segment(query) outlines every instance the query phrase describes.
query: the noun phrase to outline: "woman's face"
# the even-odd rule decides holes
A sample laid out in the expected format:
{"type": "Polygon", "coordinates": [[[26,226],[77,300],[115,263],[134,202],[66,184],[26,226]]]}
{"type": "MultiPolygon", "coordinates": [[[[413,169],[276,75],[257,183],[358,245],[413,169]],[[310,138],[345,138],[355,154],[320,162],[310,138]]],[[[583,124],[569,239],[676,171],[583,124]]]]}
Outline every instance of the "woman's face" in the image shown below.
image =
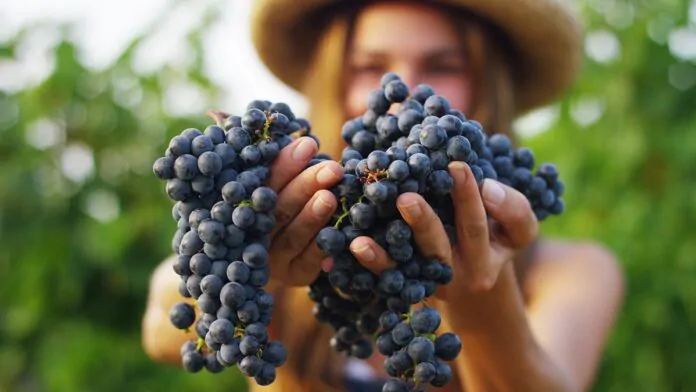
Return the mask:
{"type": "Polygon", "coordinates": [[[411,89],[422,82],[431,85],[439,95],[447,97],[452,107],[466,112],[470,97],[470,84],[466,72],[465,60],[462,46],[456,32],[447,16],[433,8],[412,2],[388,2],[374,4],[362,9],[357,18],[351,44],[351,50],[347,56],[347,112],[350,117],[360,116],[366,109],[366,101],[368,93],[379,86],[381,75],[390,71],[396,72],[411,89]]]}

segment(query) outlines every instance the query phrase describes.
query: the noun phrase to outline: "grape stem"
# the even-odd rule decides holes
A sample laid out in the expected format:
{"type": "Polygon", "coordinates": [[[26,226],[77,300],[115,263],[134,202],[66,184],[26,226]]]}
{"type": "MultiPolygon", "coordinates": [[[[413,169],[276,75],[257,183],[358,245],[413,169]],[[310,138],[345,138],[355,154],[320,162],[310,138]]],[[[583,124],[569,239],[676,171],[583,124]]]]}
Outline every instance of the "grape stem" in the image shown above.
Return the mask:
{"type": "Polygon", "coordinates": [[[239,337],[243,336],[244,332],[244,328],[236,327],[235,328],[233,336],[235,337],[239,337]]]}
{"type": "Polygon", "coordinates": [[[381,181],[383,179],[387,179],[389,178],[388,171],[386,170],[375,170],[373,171],[367,171],[365,177],[360,178],[360,181],[364,183],[372,183],[381,181]]]}
{"type": "Polygon", "coordinates": [[[402,315],[405,317],[405,321],[410,324],[411,319],[412,315],[412,314],[409,310],[409,313],[406,313],[402,315]]]}
{"type": "Polygon", "coordinates": [[[203,347],[205,344],[205,343],[204,339],[199,337],[197,341],[197,342],[195,350],[199,352],[200,352],[203,347]]]}
{"type": "Polygon", "coordinates": [[[271,123],[271,119],[270,117],[271,113],[270,111],[266,111],[266,119],[262,130],[261,139],[264,140],[270,140],[270,138],[269,131],[271,123]]]}
{"type": "Polygon", "coordinates": [[[206,113],[206,114],[214,120],[219,127],[224,128],[224,123],[227,118],[230,117],[230,114],[220,111],[215,110],[211,110],[206,113]]]}
{"type": "MultiPolygon", "coordinates": [[[[336,229],[339,229],[341,224],[345,218],[349,216],[350,210],[347,205],[348,200],[346,196],[340,198],[342,211],[341,215],[334,215],[334,218],[337,220],[333,227],[336,229]]],[[[355,204],[358,204],[363,202],[365,195],[361,195],[358,199],[355,204]]]]}
{"type": "Polygon", "coordinates": [[[341,199],[342,213],[341,215],[337,217],[337,220],[334,226],[335,229],[339,229],[341,224],[346,217],[350,214],[350,212],[347,208],[347,199],[346,197],[342,197],[341,199]]]}

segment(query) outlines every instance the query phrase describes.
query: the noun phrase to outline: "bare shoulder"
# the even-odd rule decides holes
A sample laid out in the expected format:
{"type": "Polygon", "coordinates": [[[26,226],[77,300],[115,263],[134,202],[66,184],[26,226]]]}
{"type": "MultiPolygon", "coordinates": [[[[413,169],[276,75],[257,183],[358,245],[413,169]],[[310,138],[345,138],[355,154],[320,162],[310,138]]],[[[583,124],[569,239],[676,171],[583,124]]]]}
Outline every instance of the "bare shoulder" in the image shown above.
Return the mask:
{"type": "Polygon", "coordinates": [[[541,291],[546,291],[556,284],[589,287],[600,287],[619,296],[623,295],[624,283],[624,275],[619,261],[614,253],[601,243],[588,241],[578,242],[552,239],[540,241],[533,261],[523,283],[523,289],[526,295],[533,297],[541,291]]]}
{"type": "Polygon", "coordinates": [[[609,334],[620,310],[624,295],[624,276],[619,262],[614,254],[604,246],[591,242],[576,242],[553,240],[545,240],[539,244],[538,251],[522,283],[526,298],[530,325],[537,341],[547,353],[568,376],[571,383],[578,386],[577,390],[586,390],[591,384],[609,334]]]}
{"type": "Polygon", "coordinates": [[[192,300],[183,298],[178,290],[180,277],[173,271],[172,265],[177,256],[173,256],[164,260],[156,267],[151,276],[146,310],[143,316],[141,336],[143,348],[147,355],[155,361],[174,364],[178,364],[180,360],[179,355],[179,348],[187,340],[196,338],[193,330],[187,334],[175,328],[169,321],[169,309],[178,302],[192,302],[192,300]]]}
{"type": "Polygon", "coordinates": [[[174,271],[172,267],[177,256],[171,256],[162,261],[154,270],[150,278],[148,301],[152,304],[156,304],[162,306],[172,305],[182,299],[178,291],[179,277],[174,271]]]}

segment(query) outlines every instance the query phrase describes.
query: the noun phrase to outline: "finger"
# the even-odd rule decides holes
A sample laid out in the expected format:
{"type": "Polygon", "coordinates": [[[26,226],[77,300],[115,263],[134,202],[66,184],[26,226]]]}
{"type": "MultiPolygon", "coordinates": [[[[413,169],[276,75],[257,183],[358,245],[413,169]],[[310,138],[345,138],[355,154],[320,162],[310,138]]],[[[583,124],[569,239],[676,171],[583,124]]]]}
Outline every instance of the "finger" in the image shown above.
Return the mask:
{"type": "Polygon", "coordinates": [[[307,286],[314,282],[322,269],[326,259],[326,255],[319,248],[314,237],[309,244],[300,255],[292,260],[289,271],[290,278],[293,283],[298,286],[307,286]]]}
{"type": "Polygon", "coordinates": [[[364,236],[354,238],[349,247],[350,251],[363,266],[376,274],[379,274],[383,271],[396,265],[396,263],[389,257],[388,253],[371,238],[364,236]]]}
{"type": "Polygon", "coordinates": [[[315,140],[309,137],[301,137],[294,141],[286,147],[282,149],[270,169],[271,175],[266,185],[278,193],[294,178],[305,169],[309,162],[318,150],[318,146],[315,140]]]}
{"type": "Polygon", "coordinates": [[[306,204],[298,215],[280,232],[273,239],[270,249],[271,259],[278,263],[286,263],[286,265],[274,267],[283,270],[289,270],[292,266],[287,262],[301,254],[310,243],[315,243],[314,239],[317,234],[329,221],[336,208],[337,203],[333,194],[327,190],[321,190],[316,192],[310,201],[306,204]]]}
{"type": "Polygon", "coordinates": [[[327,273],[331,271],[334,265],[334,261],[333,258],[329,257],[325,257],[321,262],[321,267],[323,271],[327,273]]]}
{"type": "Polygon", "coordinates": [[[487,211],[495,221],[493,227],[496,229],[494,233],[497,239],[503,240],[506,244],[516,248],[522,248],[532,242],[538,233],[538,223],[528,200],[523,194],[512,188],[493,180],[486,179],[483,184],[482,191],[483,201],[487,211]]]}
{"type": "Polygon", "coordinates": [[[279,193],[274,213],[276,220],[276,224],[272,235],[292,221],[296,215],[300,212],[315,193],[322,189],[325,189],[333,185],[341,179],[343,175],[343,170],[338,162],[332,161],[324,161],[301,172],[298,176],[285,186],[283,190],[279,193]]]}
{"type": "Polygon", "coordinates": [[[413,233],[413,237],[421,253],[425,256],[431,258],[435,258],[443,262],[450,264],[452,259],[451,246],[448,236],[441,221],[435,212],[421,196],[415,193],[404,193],[397,198],[397,207],[405,221],[411,228],[413,233]]]}
{"type": "Polygon", "coordinates": [[[497,273],[489,261],[489,234],[486,213],[476,180],[467,164],[460,162],[450,162],[449,171],[454,181],[452,192],[456,225],[458,254],[464,259],[461,265],[462,273],[473,291],[486,290],[491,287],[497,277],[497,273]]]}
{"type": "Polygon", "coordinates": [[[493,264],[498,266],[501,270],[505,264],[514,259],[517,253],[514,249],[506,245],[497,242],[493,242],[491,245],[491,260],[493,264]]]}

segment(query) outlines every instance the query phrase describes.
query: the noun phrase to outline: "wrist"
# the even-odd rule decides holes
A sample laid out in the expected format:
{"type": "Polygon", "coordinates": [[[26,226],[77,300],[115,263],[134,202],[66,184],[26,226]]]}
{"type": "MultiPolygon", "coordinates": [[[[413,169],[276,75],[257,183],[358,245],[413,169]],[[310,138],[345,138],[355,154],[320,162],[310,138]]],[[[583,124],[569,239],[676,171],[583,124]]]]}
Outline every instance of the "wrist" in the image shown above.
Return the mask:
{"type": "Polygon", "coordinates": [[[510,328],[526,326],[526,316],[524,302],[517,281],[512,263],[508,263],[503,267],[497,280],[490,290],[483,292],[459,292],[452,296],[450,300],[443,303],[443,312],[457,330],[478,334],[482,333],[495,336],[499,333],[509,333],[510,328]]]}

